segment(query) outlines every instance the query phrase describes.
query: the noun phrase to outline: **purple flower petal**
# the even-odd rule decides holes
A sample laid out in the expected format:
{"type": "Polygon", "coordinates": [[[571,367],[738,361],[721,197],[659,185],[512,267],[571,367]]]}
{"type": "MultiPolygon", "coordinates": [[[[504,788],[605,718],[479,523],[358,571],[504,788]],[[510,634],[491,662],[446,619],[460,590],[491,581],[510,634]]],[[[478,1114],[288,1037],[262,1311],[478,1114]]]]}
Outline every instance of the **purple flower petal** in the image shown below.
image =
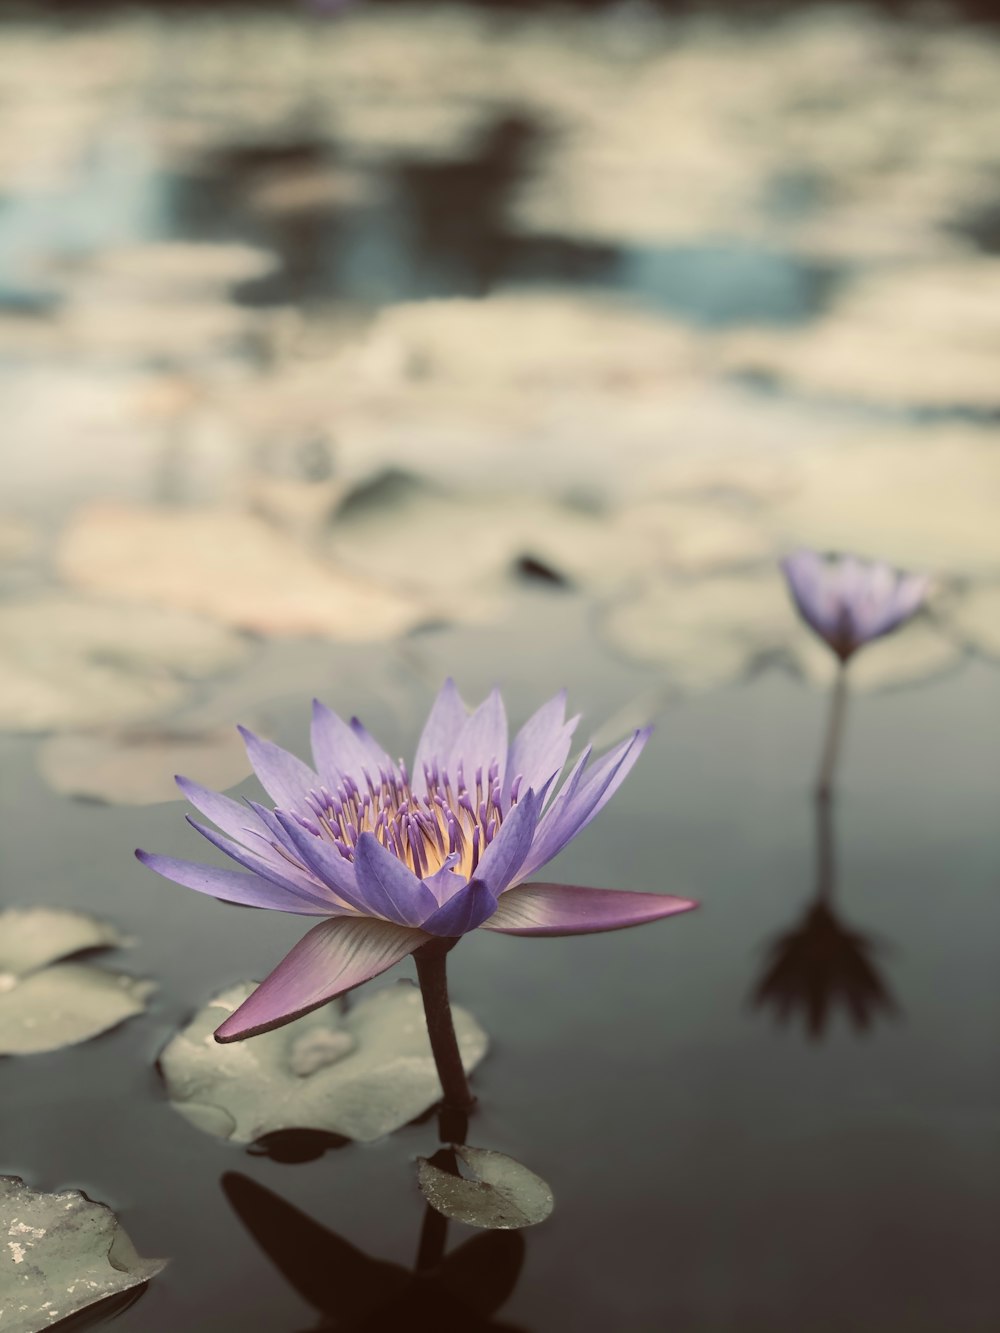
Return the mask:
{"type": "Polygon", "coordinates": [[[312,903],[289,893],[286,889],[256,874],[231,871],[147,852],[137,849],[135,854],[138,860],[162,876],[187,887],[222,900],[251,907],[278,910],[300,915],[327,915],[326,907],[319,903],[312,903]]]}
{"type": "Polygon", "coordinates": [[[215,1032],[217,1042],[232,1042],[270,1030],[304,1014],[393,966],[430,938],[420,931],[368,918],[341,918],[320,923],[308,932],[251,995],[215,1032]]]}
{"type": "Polygon", "coordinates": [[[426,795],[426,783],[424,777],[424,767],[436,762],[444,764],[467,719],[468,713],[453,680],[450,676],[445,682],[437,696],[429,714],[418,743],[411,778],[414,792],[419,796],[426,795]]]}
{"type": "Polygon", "coordinates": [[[675,896],[544,883],[529,883],[512,888],[503,895],[496,912],[483,928],[516,935],[555,936],[611,931],[638,925],[694,908],[697,903],[675,896]]]}
{"type": "Polygon", "coordinates": [[[533,790],[522,793],[518,802],[504,820],[499,830],[484,851],[474,872],[474,879],[487,885],[494,896],[499,896],[516,877],[528,855],[537,824],[540,800],[533,790]]]}
{"type": "Polygon", "coordinates": [[[639,731],[604,756],[585,772],[578,764],[567,783],[539,822],[532,847],[521,869],[522,876],[527,876],[558,854],[599,812],[609,801],[633,767],[652,731],[647,728],[639,731]]]}
{"type": "Polygon", "coordinates": [[[348,860],[331,844],[307,831],[287,811],[275,810],[275,817],[296,856],[329,890],[350,907],[367,915],[369,911],[364,894],[359,890],[354,865],[348,860]]]}
{"type": "Polygon", "coordinates": [[[578,716],[567,722],[565,718],[566,691],[562,690],[533,714],[515,736],[509,751],[502,802],[504,809],[508,808],[511,785],[516,777],[521,776],[523,787],[530,787],[538,791],[552,778],[560,773],[567,760],[578,716]]]}
{"type": "Polygon", "coordinates": [[[461,858],[457,852],[449,855],[436,872],[423,878],[422,882],[433,894],[438,904],[442,905],[451,899],[457,891],[468,882],[461,873],[455,872],[454,868],[461,858]]]}
{"type": "Polygon", "coordinates": [[[844,663],[862,646],[893,631],[914,615],[927,595],[929,580],[924,577],[902,573],[884,562],[862,560],[852,555],[825,557],[815,551],[800,548],[780,563],[795,605],[805,622],[823,639],[844,663]]]}
{"type": "Polygon", "coordinates": [[[367,730],[357,717],[352,717],[349,724],[352,731],[363,748],[367,756],[369,770],[374,774],[382,768],[395,771],[397,767],[393,762],[388,754],[375,738],[367,730]]]}
{"type": "Polygon", "coordinates": [[[463,886],[446,902],[421,923],[421,929],[432,935],[440,937],[460,936],[478,927],[497,910],[497,898],[485,883],[477,879],[463,886]]]}
{"type": "Polygon", "coordinates": [[[280,870],[247,848],[231,841],[221,834],[188,816],[190,825],[214,846],[244,867],[277,885],[294,899],[300,899],[320,906],[325,912],[334,913],[339,910],[325,886],[314,881],[311,875],[288,862],[281,862],[284,868],[280,870]]]}
{"type": "Polygon", "coordinates": [[[262,785],[277,805],[293,808],[302,806],[307,793],[318,785],[317,775],[298,758],[276,745],[256,736],[243,726],[238,729],[244,740],[251,763],[262,785]]]}
{"type": "Polygon", "coordinates": [[[360,835],[355,852],[355,866],[358,891],[367,911],[402,925],[417,926],[438,907],[435,896],[406,865],[379,843],[373,834],[367,832],[360,835]]]}
{"type": "Polygon", "coordinates": [[[494,689],[487,698],[464,723],[447,758],[442,764],[454,782],[461,766],[466,784],[474,793],[476,784],[475,775],[478,768],[482,768],[484,779],[491,764],[496,762],[498,770],[498,781],[502,787],[504,781],[508,747],[508,728],[505,710],[499,690],[494,689]]]}
{"type": "MultiPolygon", "coordinates": [[[[342,776],[349,775],[360,781],[363,768],[377,773],[377,766],[373,767],[371,758],[364,745],[349,725],[318,700],[314,700],[312,708],[311,742],[314,761],[322,781],[338,785],[342,776]]],[[[295,803],[279,802],[286,805],[295,803]]]]}
{"type": "Polygon", "coordinates": [[[190,803],[224,832],[237,841],[242,842],[246,839],[248,826],[252,826],[254,821],[245,805],[177,774],[174,781],[190,803]]]}

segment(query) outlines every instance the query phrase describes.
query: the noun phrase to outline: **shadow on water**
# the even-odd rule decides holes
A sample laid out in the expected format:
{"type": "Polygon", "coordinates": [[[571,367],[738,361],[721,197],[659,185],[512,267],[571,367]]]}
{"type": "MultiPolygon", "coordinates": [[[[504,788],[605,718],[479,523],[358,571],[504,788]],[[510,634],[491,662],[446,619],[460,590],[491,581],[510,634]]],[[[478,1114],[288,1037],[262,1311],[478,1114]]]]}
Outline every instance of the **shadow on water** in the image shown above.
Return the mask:
{"type": "Polygon", "coordinates": [[[816,800],[816,890],[803,915],[791,928],[771,941],[765,967],[751,999],[756,1008],[771,1008],[780,1022],[787,1022],[796,1012],[802,1016],[810,1040],[821,1041],[838,1006],[842,1007],[857,1032],[869,1031],[878,1017],[899,1013],[876,959],[880,946],[872,937],[848,926],[834,907],[836,882],[833,801],[819,796],[816,800]]]}
{"type": "Polygon", "coordinates": [[[247,1176],[231,1171],[221,1178],[222,1189],[237,1216],[280,1273],[320,1317],[314,1333],[518,1333],[514,1327],[492,1318],[514,1291],[523,1263],[526,1243],[517,1231],[487,1231],[445,1254],[448,1221],[427,1206],[414,1268],[373,1259],[247,1176]]]}

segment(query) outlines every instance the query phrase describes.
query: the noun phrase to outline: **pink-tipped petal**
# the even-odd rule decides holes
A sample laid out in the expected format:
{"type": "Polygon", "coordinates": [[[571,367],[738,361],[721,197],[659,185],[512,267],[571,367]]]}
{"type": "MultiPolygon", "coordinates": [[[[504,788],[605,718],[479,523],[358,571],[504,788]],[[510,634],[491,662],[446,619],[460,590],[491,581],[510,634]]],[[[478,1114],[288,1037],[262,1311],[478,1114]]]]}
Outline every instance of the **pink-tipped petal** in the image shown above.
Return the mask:
{"type": "Polygon", "coordinates": [[[664,917],[688,911],[697,906],[695,902],[674,896],[618,890],[607,890],[560,884],[530,883],[509,889],[502,897],[496,912],[482,928],[508,934],[532,936],[560,936],[611,931],[639,925],[664,917]]]}
{"type": "Polygon", "coordinates": [[[225,1044],[276,1028],[314,1009],[393,966],[430,938],[420,931],[368,918],[345,917],[322,922],[307,933],[240,1007],[215,1030],[216,1040],[225,1044]]]}
{"type": "Polygon", "coordinates": [[[250,761],[262,785],[277,805],[295,808],[302,804],[308,792],[319,784],[317,775],[299,759],[282,748],[255,735],[244,727],[239,727],[250,761]]]}
{"type": "Polygon", "coordinates": [[[231,871],[147,852],[137,848],[135,855],[140,862],[165,878],[204,894],[228,902],[256,908],[278,910],[294,914],[324,916],[328,914],[325,907],[319,903],[307,901],[257,874],[231,871]]]}

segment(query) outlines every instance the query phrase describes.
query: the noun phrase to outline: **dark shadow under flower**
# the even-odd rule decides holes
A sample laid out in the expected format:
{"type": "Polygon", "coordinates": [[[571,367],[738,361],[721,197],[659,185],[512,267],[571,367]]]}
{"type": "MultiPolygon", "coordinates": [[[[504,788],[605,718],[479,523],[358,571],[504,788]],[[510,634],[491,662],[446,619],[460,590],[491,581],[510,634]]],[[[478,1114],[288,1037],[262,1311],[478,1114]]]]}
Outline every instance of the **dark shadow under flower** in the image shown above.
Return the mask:
{"type": "Polygon", "coordinates": [[[427,1210],[415,1270],[372,1258],[242,1173],[226,1173],[221,1180],[224,1192],[243,1224],[293,1288],[321,1317],[314,1333],[519,1333],[515,1328],[492,1318],[513,1292],[523,1263],[525,1243],[518,1231],[491,1231],[476,1236],[446,1255],[444,1251],[448,1222],[431,1209],[427,1210]]]}

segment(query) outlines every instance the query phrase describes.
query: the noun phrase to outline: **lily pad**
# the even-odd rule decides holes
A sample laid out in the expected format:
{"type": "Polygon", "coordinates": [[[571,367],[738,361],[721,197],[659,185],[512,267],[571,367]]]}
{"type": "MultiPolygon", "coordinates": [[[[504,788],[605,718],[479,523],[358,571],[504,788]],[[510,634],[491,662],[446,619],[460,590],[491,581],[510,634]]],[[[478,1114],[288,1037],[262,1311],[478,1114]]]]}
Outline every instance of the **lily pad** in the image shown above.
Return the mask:
{"type": "Polygon", "coordinates": [[[80,511],[64,536],[57,558],[63,575],[76,585],[130,602],[151,603],[213,618],[231,626],[264,634],[319,635],[350,642],[373,642],[405,633],[426,618],[426,612],[411,599],[359,575],[347,573],[314,557],[303,545],[253,515],[223,508],[175,509],[97,503],[80,511]]]}
{"type": "Polygon", "coordinates": [[[455,1144],[452,1150],[469,1175],[460,1176],[446,1170],[427,1159],[418,1158],[418,1182],[421,1192],[429,1204],[444,1216],[471,1226],[493,1229],[519,1229],[538,1224],[549,1216],[554,1206],[552,1191],[545,1181],[516,1160],[499,1152],[455,1144]]]}
{"type": "MultiPolygon", "coordinates": [[[[165,1048],[159,1060],[169,1095],[176,1108],[204,1132],[244,1144],[283,1129],[318,1129],[354,1140],[373,1141],[412,1121],[441,1098],[441,1090],[429,1044],[419,991],[407,981],[364,997],[345,1012],[336,1005],[327,1006],[272,1032],[225,1046],[215,1043],[212,1033],[254,990],[253,983],[238,983],[218,995],[165,1048]]],[[[452,1012],[466,1070],[472,1070],[485,1055],[489,1039],[470,1014],[457,1006],[452,1012]]]]}
{"type": "Polygon", "coordinates": [[[55,595],[0,606],[0,729],[20,732],[78,727],[128,721],[152,716],[182,701],[185,690],[183,679],[204,677],[234,664],[247,652],[247,642],[220,625],[175,611],[116,605],[55,595]]]}
{"type": "Polygon", "coordinates": [[[82,961],[58,962],[92,949],[115,947],[128,943],[113,926],[82,914],[54,908],[11,909],[0,913],[0,1055],[25,1055],[55,1050],[87,1040],[142,1012],[155,986],[149,981],[105,970],[82,961]]]}
{"type": "Polygon", "coordinates": [[[98,734],[73,734],[51,737],[40,746],[38,762],[41,771],[51,789],[62,794],[113,803],[140,805],[181,799],[172,775],[176,773],[197,773],[201,782],[217,790],[231,787],[248,775],[250,768],[238,731],[234,728],[211,731],[182,731],[178,729],[142,728],[98,734]]]}
{"type": "Polygon", "coordinates": [[[0,1234],[5,1238],[0,1250],[0,1320],[5,1333],[37,1333],[76,1313],[145,1284],[164,1269],[166,1260],[140,1258],[112,1210],[77,1191],[45,1193],[31,1189],[18,1177],[0,1175],[0,1234]]]}
{"type": "Polygon", "coordinates": [[[629,658],[663,667],[669,683],[685,691],[709,690],[729,683],[748,673],[760,659],[785,647],[796,622],[778,578],[772,573],[768,578],[752,574],[681,581],[662,579],[652,581],[630,598],[609,604],[600,626],[605,640],[629,658]]]}

